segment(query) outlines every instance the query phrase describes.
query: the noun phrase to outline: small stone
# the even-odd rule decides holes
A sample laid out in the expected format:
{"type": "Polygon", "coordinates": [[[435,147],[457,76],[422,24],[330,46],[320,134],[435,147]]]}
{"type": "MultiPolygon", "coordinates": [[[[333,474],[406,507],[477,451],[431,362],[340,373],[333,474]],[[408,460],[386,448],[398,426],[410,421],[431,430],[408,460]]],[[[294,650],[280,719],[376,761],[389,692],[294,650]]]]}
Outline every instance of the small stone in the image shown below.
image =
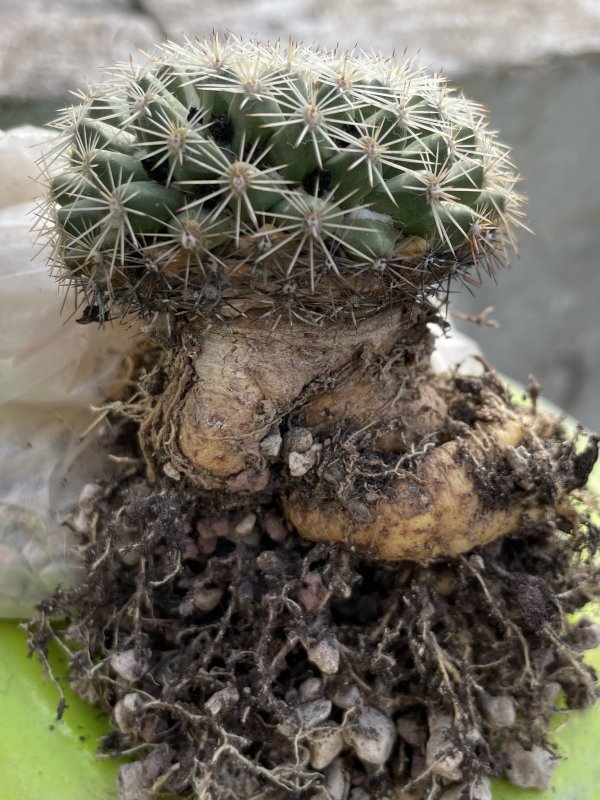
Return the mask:
{"type": "Polygon", "coordinates": [[[166,773],[173,760],[173,753],[172,749],[167,743],[163,742],[152,750],[150,754],[145,758],[142,763],[144,767],[145,775],[153,782],[166,773]]]}
{"type": "Polygon", "coordinates": [[[232,493],[242,492],[245,493],[254,493],[263,491],[267,487],[270,477],[270,471],[268,468],[264,469],[254,469],[250,468],[241,471],[227,480],[226,484],[227,490],[232,493]]]}
{"type": "Polygon", "coordinates": [[[254,513],[250,512],[244,516],[242,520],[235,526],[234,530],[237,537],[241,538],[245,537],[253,532],[255,525],[257,517],[254,513]]]}
{"type": "Polygon", "coordinates": [[[288,454],[288,466],[292,477],[302,477],[312,469],[316,465],[319,454],[322,448],[322,444],[314,444],[308,451],[304,452],[293,451],[288,454]]]}
{"type": "Polygon", "coordinates": [[[292,428],[285,436],[284,447],[286,455],[295,452],[301,454],[307,452],[313,444],[313,437],[311,432],[305,428],[300,427],[296,428],[292,428]]]}
{"type": "Polygon", "coordinates": [[[516,711],[513,699],[507,695],[492,696],[484,694],[481,698],[481,705],[486,718],[492,727],[499,728],[514,725],[516,718],[516,711]]]}
{"type": "Polygon", "coordinates": [[[149,667],[148,663],[145,658],[136,655],[135,650],[131,649],[121,652],[112,654],[109,661],[112,668],[120,677],[129,682],[134,682],[144,675],[148,671],[149,667]]]}
{"type": "Polygon", "coordinates": [[[357,706],[361,701],[362,697],[360,691],[355,684],[339,686],[332,699],[333,703],[338,707],[344,709],[351,709],[357,706]]]}
{"type": "Polygon", "coordinates": [[[323,674],[330,675],[337,673],[339,668],[340,654],[338,641],[332,634],[313,644],[303,643],[305,649],[309,660],[320,669],[323,674]]]}
{"type": "Polygon", "coordinates": [[[143,705],[143,701],[141,695],[136,692],[126,694],[116,703],[113,711],[115,722],[118,728],[122,733],[127,734],[136,729],[139,718],[139,712],[143,705]]]}
{"type": "Polygon", "coordinates": [[[332,705],[331,701],[323,699],[319,699],[309,702],[300,704],[298,711],[304,728],[312,728],[328,719],[332,710],[332,705]]]}
{"type": "Polygon", "coordinates": [[[396,732],[393,724],[387,716],[374,707],[367,706],[363,709],[354,709],[347,712],[342,725],[344,738],[347,744],[352,747],[359,759],[369,764],[382,765],[387,761],[391,753],[396,737],[396,732]]]}
{"type": "Polygon", "coordinates": [[[456,744],[451,716],[440,714],[431,714],[429,721],[429,736],[426,747],[426,765],[435,774],[449,781],[459,781],[462,777],[461,766],[464,756],[456,744]]]}
{"type": "Polygon", "coordinates": [[[214,718],[230,708],[238,702],[240,698],[238,690],[234,687],[225,687],[212,695],[204,704],[204,707],[214,718]]]}
{"type": "Polygon", "coordinates": [[[343,765],[340,759],[335,759],[327,770],[325,788],[327,792],[326,797],[330,800],[347,800],[350,788],[350,778],[343,765]]]}
{"type": "Polygon", "coordinates": [[[310,746],[310,762],[313,768],[321,770],[327,767],[340,753],[344,745],[344,741],[340,727],[332,724],[325,726],[319,727],[314,730],[311,735],[310,746]]]}
{"type": "Polygon", "coordinates": [[[119,800],[150,800],[151,796],[150,792],[151,784],[150,779],[146,776],[143,762],[139,761],[121,765],[118,772],[117,783],[119,800]]]}
{"type": "Polygon", "coordinates": [[[196,609],[205,612],[212,611],[220,602],[223,596],[223,590],[219,588],[205,588],[203,587],[193,592],[193,604],[196,609]]]}
{"type": "Polygon", "coordinates": [[[266,437],[260,442],[259,447],[264,456],[271,458],[276,458],[279,454],[281,450],[283,440],[281,435],[278,431],[266,437]]]}
{"type": "Polygon", "coordinates": [[[287,538],[288,532],[282,520],[274,515],[268,514],[265,518],[264,523],[265,531],[272,540],[276,542],[282,542],[287,538]]]}
{"type": "Polygon", "coordinates": [[[513,785],[523,788],[531,788],[543,791],[549,787],[552,775],[558,761],[551,753],[537,745],[533,745],[531,750],[526,750],[518,741],[511,741],[506,746],[504,751],[508,759],[508,764],[506,768],[506,776],[513,785]]]}
{"type": "Polygon", "coordinates": [[[323,682],[318,678],[312,677],[303,681],[298,688],[298,691],[300,699],[305,702],[315,700],[322,696],[323,682]]]}

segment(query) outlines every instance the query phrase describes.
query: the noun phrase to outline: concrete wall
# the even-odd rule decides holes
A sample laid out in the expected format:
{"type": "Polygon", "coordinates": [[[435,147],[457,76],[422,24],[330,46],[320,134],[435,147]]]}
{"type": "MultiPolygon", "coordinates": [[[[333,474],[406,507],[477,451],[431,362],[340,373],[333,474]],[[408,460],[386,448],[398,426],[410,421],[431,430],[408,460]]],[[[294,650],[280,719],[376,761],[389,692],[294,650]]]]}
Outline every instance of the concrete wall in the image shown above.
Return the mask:
{"type": "Polygon", "coordinates": [[[220,0],[105,0],[99,12],[96,0],[0,0],[0,129],[22,122],[42,122],[68,99],[67,91],[99,78],[101,66],[169,36],[175,40],[209,33],[213,27],[270,38],[293,36],[325,44],[402,51],[450,74],[472,98],[491,106],[493,124],[514,148],[514,157],[524,176],[522,187],[530,199],[529,218],[536,235],[523,234],[521,256],[510,271],[499,276],[497,287],[487,284],[475,296],[454,297],[457,307],[473,313],[493,304],[502,329],[494,331],[461,326],[481,342],[491,363],[523,382],[533,372],[550,398],[592,427],[600,428],[600,314],[596,311],[600,290],[600,0],[412,0],[231,0],[226,5],[220,0]]]}

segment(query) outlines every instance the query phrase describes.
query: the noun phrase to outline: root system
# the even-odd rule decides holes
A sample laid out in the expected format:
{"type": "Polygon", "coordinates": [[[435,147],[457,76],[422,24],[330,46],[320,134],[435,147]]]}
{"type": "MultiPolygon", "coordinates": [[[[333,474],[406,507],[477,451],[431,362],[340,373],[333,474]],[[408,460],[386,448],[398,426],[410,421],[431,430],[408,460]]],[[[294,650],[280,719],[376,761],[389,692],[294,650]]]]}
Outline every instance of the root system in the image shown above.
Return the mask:
{"type": "Polygon", "coordinates": [[[598,631],[589,621],[569,622],[567,616],[598,595],[600,575],[593,562],[600,535],[585,515],[548,513],[536,520],[523,514],[520,530],[468,554],[424,565],[378,560],[346,546],[307,542],[291,529],[276,502],[257,495],[235,510],[211,505],[194,484],[165,477],[150,484],[137,443],[136,425],[122,418],[114,421],[102,441],[123,464],[123,474],[111,485],[87,486],[71,525],[77,533],[88,574],[84,584],[70,591],[58,591],[40,606],[38,618],[30,625],[31,647],[44,656],[49,639],[56,638],[71,652],[71,681],[76,690],[111,716],[116,730],[101,743],[105,754],[136,754],[141,759],[120,767],[121,800],[143,800],[169,794],[214,800],[290,798],[318,800],[489,797],[488,778],[506,774],[517,784],[545,788],[557,756],[548,738],[548,721],[559,705],[568,709],[588,706],[597,695],[596,675],[581,659],[581,650],[599,643],[598,631]],[[51,624],[56,617],[68,618],[68,627],[58,634],[51,624]]]}

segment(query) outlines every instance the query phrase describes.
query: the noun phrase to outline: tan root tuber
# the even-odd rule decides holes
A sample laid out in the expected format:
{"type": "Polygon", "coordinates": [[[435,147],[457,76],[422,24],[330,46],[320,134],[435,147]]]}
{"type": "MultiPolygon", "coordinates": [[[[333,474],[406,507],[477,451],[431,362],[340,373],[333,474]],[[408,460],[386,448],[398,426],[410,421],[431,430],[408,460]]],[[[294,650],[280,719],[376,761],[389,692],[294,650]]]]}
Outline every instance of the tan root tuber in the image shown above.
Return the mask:
{"type": "Polygon", "coordinates": [[[576,460],[556,423],[544,413],[512,406],[502,385],[490,370],[480,378],[435,375],[428,366],[433,342],[425,311],[409,313],[383,312],[356,325],[337,325],[329,329],[297,326],[272,329],[251,318],[216,324],[198,333],[187,332],[178,361],[165,361],[162,368],[171,378],[142,425],[142,445],[154,473],[163,468],[170,476],[184,475],[204,491],[222,493],[230,504],[250,503],[253,496],[279,494],[287,521],[306,539],[349,545],[374,557],[394,560],[407,559],[425,563],[439,556],[457,555],[496,538],[519,531],[525,515],[535,522],[562,505],[569,491],[585,481],[576,475],[576,460]]]}

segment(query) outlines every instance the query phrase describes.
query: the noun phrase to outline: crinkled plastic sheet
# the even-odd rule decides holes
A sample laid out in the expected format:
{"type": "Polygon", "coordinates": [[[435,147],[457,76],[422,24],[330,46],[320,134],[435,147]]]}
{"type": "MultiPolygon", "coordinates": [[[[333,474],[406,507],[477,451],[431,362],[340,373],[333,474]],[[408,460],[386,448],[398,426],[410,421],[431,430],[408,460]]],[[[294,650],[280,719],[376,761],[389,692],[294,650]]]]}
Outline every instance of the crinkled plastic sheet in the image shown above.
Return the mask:
{"type": "Polygon", "coordinates": [[[76,504],[84,484],[109,477],[111,461],[98,455],[93,433],[87,433],[99,416],[92,407],[100,405],[126,354],[135,341],[135,331],[124,326],[80,326],[74,322],[55,281],[49,276],[45,258],[34,241],[35,197],[42,189],[30,179],[38,171],[34,161],[48,132],[29,126],[0,135],[0,216],[0,617],[23,617],[58,584],[70,584],[78,577],[71,539],[61,521],[76,504]],[[11,198],[28,201],[9,205],[11,198]]]}

